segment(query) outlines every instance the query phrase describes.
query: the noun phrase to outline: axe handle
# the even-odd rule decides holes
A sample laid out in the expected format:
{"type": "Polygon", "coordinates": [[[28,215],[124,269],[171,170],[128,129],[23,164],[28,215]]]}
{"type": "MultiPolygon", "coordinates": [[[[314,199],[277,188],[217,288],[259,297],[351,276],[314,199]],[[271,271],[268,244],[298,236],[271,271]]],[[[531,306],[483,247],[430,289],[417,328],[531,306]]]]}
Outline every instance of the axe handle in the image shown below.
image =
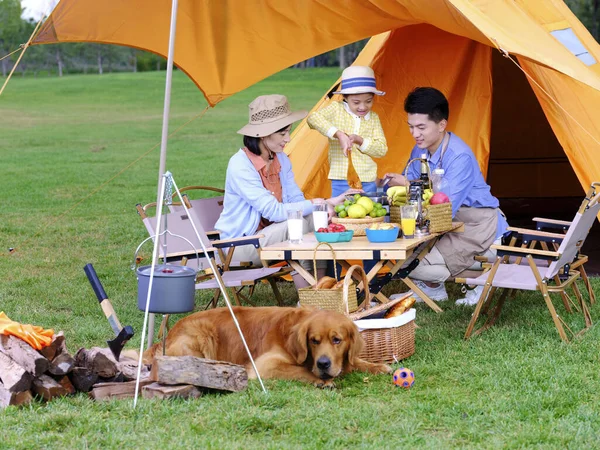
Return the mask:
{"type": "Polygon", "coordinates": [[[119,321],[110,301],[107,296],[101,283],[92,265],[88,263],[84,268],[84,270],[96,295],[104,313],[116,336],[117,334],[118,336],[122,328],[122,326],[119,321]]]}

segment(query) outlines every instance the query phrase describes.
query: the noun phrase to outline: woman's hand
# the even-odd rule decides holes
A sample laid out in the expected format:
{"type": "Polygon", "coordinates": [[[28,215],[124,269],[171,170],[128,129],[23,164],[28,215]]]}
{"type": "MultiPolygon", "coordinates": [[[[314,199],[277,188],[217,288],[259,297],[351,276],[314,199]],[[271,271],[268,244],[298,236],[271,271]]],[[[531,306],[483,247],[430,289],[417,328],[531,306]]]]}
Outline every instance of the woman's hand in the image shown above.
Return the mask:
{"type": "Polygon", "coordinates": [[[338,196],[327,199],[326,202],[334,207],[335,206],[342,203],[346,200],[346,195],[363,194],[365,190],[351,188],[346,191],[342,194],[338,196]]]}
{"type": "Polygon", "coordinates": [[[395,173],[386,173],[384,177],[384,179],[386,178],[390,180],[387,182],[388,186],[408,186],[409,184],[405,176],[395,173]]]}

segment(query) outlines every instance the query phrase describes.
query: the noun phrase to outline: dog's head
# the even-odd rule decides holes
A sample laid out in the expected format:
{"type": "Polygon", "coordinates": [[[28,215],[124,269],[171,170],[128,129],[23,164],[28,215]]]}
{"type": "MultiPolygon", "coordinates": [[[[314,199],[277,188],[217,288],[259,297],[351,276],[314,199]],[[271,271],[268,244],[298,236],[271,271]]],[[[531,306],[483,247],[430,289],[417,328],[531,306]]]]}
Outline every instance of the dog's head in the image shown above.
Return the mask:
{"type": "Polygon", "coordinates": [[[305,364],[314,375],[324,380],[333,378],[341,374],[347,364],[354,365],[363,347],[364,342],[354,323],[348,318],[340,313],[324,310],[316,310],[295,325],[294,325],[286,343],[287,350],[296,360],[297,364],[305,364]]]}

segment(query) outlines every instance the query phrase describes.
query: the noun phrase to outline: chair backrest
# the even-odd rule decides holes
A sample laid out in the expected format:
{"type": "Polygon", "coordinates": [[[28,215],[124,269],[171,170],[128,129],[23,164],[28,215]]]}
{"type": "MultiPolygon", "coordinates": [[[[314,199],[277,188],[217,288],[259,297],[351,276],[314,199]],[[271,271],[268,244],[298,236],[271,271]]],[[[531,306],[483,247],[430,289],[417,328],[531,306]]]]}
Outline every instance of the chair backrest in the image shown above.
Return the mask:
{"type": "MultiPolygon", "coordinates": [[[[198,212],[196,216],[198,220],[194,223],[200,223],[206,231],[211,231],[215,230],[215,225],[223,209],[224,195],[220,195],[215,197],[201,198],[192,200],[188,200],[192,206],[198,212]]],[[[182,193],[193,190],[198,191],[209,191],[214,193],[225,194],[223,189],[207,186],[187,186],[178,190],[182,193]]],[[[171,212],[184,210],[183,206],[176,201],[175,204],[169,205],[169,209],[171,212]]]]}
{"type": "Polygon", "coordinates": [[[549,279],[553,278],[562,267],[573,262],[581,249],[590,230],[600,211],[600,192],[590,199],[586,198],[579,209],[557,251],[560,255],[559,259],[550,264],[545,274],[544,278],[549,279]]]}
{"type": "MultiPolygon", "coordinates": [[[[196,249],[201,254],[202,249],[197,236],[190,222],[190,218],[194,221],[200,237],[206,248],[212,248],[212,244],[207,236],[205,231],[198,218],[198,211],[193,208],[189,208],[190,217],[185,210],[165,213],[161,216],[162,221],[166,216],[166,227],[169,232],[164,236],[159,237],[161,246],[165,236],[167,240],[167,255],[190,254],[190,259],[196,257],[191,255],[196,249]],[[194,247],[193,247],[185,240],[171,235],[171,234],[183,237],[190,241],[194,247]]],[[[154,238],[157,227],[157,216],[147,217],[142,219],[145,226],[150,235],[154,238]]],[[[159,250],[159,254],[162,255],[162,250],[159,250]]],[[[163,232],[165,228],[161,226],[163,232]]]]}
{"type": "MultiPolygon", "coordinates": [[[[197,222],[194,223],[200,223],[203,228],[208,231],[212,231],[215,230],[215,225],[220,216],[220,215],[223,210],[223,196],[190,200],[189,201],[194,211],[201,212],[196,214],[197,222]]],[[[183,205],[177,204],[179,205],[169,205],[169,210],[172,212],[184,211],[183,205]]]]}

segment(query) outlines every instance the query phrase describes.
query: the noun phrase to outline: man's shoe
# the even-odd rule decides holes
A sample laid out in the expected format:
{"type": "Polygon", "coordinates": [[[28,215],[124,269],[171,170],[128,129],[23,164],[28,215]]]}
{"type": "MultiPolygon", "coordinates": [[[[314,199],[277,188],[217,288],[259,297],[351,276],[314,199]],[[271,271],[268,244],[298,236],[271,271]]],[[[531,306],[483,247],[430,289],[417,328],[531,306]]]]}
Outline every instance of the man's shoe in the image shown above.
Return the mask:
{"type": "MultiPolygon", "coordinates": [[[[444,284],[442,283],[437,287],[430,287],[426,285],[423,281],[417,280],[412,280],[418,288],[422,290],[431,300],[436,301],[444,301],[448,299],[448,296],[444,284]]],[[[390,299],[398,298],[406,293],[396,294],[390,296],[390,299]]],[[[418,303],[423,301],[415,292],[414,295],[418,303]]]]}
{"type": "Polygon", "coordinates": [[[455,305],[475,306],[478,302],[480,297],[483,290],[483,286],[478,286],[474,289],[468,290],[465,297],[457,300],[455,305]]]}

